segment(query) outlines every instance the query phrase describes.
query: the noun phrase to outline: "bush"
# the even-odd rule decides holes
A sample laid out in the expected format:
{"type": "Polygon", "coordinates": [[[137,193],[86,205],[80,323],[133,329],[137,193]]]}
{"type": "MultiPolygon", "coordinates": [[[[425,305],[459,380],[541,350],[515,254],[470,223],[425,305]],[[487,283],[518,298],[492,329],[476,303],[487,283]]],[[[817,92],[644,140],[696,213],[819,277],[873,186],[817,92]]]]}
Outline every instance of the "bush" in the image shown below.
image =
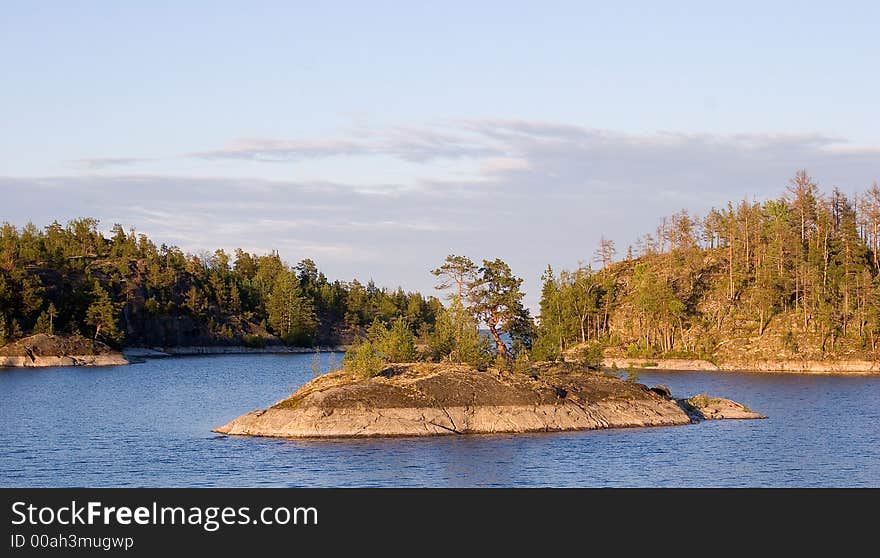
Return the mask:
{"type": "Polygon", "coordinates": [[[457,299],[453,299],[448,309],[444,309],[438,314],[433,333],[428,337],[426,357],[434,361],[446,361],[469,364],[479,370],[485,370],[491,365],[494,359],[494,353],[491,341],[485,335],[480,335],[476,321],[469,314],[457,299]]]}
{"type": "Polygon", "coordinates": [[[645,347],[644,345],[636,343],[632,343],[627,346],[626,355],[629,358],[652,358],[656,356],[656,351],[651,347],[645,347]]]}
{"type": "Polygon", "coordinates": [[[375,346],[378,353],[388,362],[414,362],[417,358],[417,352],[415,348],[415,338],[405,320],[397,318],[390,329],[385,327],[381,322],[375,321],[368,332],[368,337],[375,346]]]}
{"type": "Polygon", "coordinates": [[[377,320],[370,327],[364,340],[347,351],[343,363],[345,369],[356,374],[366,377],[373,377],[379,375],[388,363],[407,362],[412,362],[416,360],[415,337],[403,319],[397,319],[390,329],[377,320]]]}
{"type": "Polygon", "coordinates": [[[699,394],[689,398],[688,402],[695,407],[699,408],[703,408],[707,406],[710,402],[710,397],[706,394],[699,394]]]}
{"type": "Polygon", "coordinates": [[[549,362],[561,360],[562,356],[557,342],[549,336],[539,334],[532,347],[531,354],[532,358],[536,361],[549,361],[549,362]]]}
{"type": "Polygon", "coordinates": [[[160,307],[158,302],[155,297],[150,297],[145,301],[144,306],[144,310],[150,314],[154,315],[159,314],[160,307]]]}
{"type": "Polygon", "coordinates": [[[520,351],[517,355],[513,363],[512,368],[514,372],[529,375],[533,374],[532,364],[528,353],[524,351],[520,351]]]}
{"type": "Polygon", "coordinates": [[[591,342],[583,345],[574,350],[572,354],[573,361],[593,369],[597,369],[601,368],[603,359],[603,346],[597,342],[591,342]]]}
{"type": "Polygon", "coordinates": [[[355,374],[365,377],[374,377],[380,375],[386,364],[385,360],[378,352],[372,342],[366,340],[347,351],[344,358],[343,365],[345,369],[355,374]]]}

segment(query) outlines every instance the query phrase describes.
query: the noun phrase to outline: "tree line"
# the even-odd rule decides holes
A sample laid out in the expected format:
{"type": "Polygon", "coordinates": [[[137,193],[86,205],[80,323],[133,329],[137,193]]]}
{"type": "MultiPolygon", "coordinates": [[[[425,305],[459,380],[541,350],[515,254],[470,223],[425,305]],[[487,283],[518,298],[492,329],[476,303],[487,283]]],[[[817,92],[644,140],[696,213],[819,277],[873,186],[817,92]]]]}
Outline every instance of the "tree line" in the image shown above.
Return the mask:
{"type": "Polygon", "coordinates": [[[717,357],[730,339],[748,339],[750,346],[771,346],[787,357],[798,354],[819,358],[843,354],[876,355],[880,338],[880,185],[875,183],[863,193],[850,197],[835,187],[826,195],[805,171],[797,172],[781,197],[760,202],[745,200],[709,210],[704,216],[693,216],[684,210],[662,220],[654,233],[642,236],[620,261],[613,261],[616,251],[613,242],[603,239],[593,261],[598,266],[582,265],[575,270],[556,273],[549,266],[544,274],[537,338],[533,357],[554,359],[576,346],[592,343],[623,350],[630,356],[680,356],[717,357]]]}
{"type": "Polygon", "coordinates": [[[238,249],[231,255],[222,250],[191,255],[165,243],[157,247],[148,237],[114,224],[108,238],[101,233],[96,219],[82,218],[62,225],[55,221],[41,230],[31,223],[19,228],[5,222],[0,228],[0,344],[34,333],[81,334],[115,345],[247,344],[256,346],[280,342],[293,345],[338,344],[357,337],[375,321],[390,324],[400,317],[416,335],[431,330],[441,305],[438,299],[415,293],[379,288],[371,281],[330,281],[309,258],[290,267],[276,251],[261,256],[238,249]]]}
{"type": "Polygon", "coordinates": [[[448,305],[439,309],[433,329],[420,339],[416,338],[402,319],[398,319],[390,328],[379,322],[370,327],[364,339],[347,352],[344,364],[349,371],[366,376],[376,376],[392,363],[423,361],[463,363],[482,371],[493,364],[501,368],[509,368],[518,362],[527,362],[534,332],[534,323],[529,311],[523,303],[522,279],[516,276],[505,262],[499,259],[485,260],[479,266],[467,257],[452,254],[431,273],[440,279],[436,289],[447,292],[448,305]]]}
{"type": "Polygon", "coordinates": [[[278,342],[297,345],[354,343],[345,364],[370,375],[387,363],[414,360],[463,362],[482,369],[493,364],[526,367],[524,363],[583,355],[592,363],[602,356],[722,358],[752,347],[782,357],[824,358],[848,355],[876,358],[880,341],[880,184],[852,197],[835,188],[825,194],[805,171],[799,171],[779,198],[757,201],[745,199],[697,216],[683,210],[663,219],[653,233],[644,235],[619,258],[614,242],[603,237],[590,263],[557,272],[548,266],[542,278],[539,315],[533,318],[523,302],[522,282],[502,259],[487,259],[478,264],[465,256],[451,255],[432,272],[446,296],[445,306],[437,297],[376,287],[375,283],[329,281],[308,258],[290,267],[276,252],[258,255],[243,251],[188,254],[173,246],[156,246],[144,235],[114,225],[108,238],[102,235],[95,219],[80,219],[39,229],[33,225],[0,227],[0,340],[9,341],[34,332],[81,333],[118,345],[259,344],[278,342]]]}

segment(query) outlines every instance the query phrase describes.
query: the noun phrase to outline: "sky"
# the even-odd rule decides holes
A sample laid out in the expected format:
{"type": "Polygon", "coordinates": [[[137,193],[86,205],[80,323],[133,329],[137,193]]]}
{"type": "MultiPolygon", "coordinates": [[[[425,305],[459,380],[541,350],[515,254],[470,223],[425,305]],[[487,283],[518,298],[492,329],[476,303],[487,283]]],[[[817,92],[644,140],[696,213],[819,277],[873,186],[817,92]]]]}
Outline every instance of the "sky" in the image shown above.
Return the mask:
{"type": "Polygon", "coordinates": [[[502,257],[523,280],[529,306],[536,307],[543,268],[570,269],[590,261],[601,236],[614,240],[621,257],[641,234],[653,232],[663,216],[682,209],[698,214],[732,200],[779,197],[796,171],[804,167],[823,187],[858,193],[880,178],[878,2],[474,2],[226,2],[0,1],[0,222],[45,224],[87,216],[98,218],[106,231],[116,222],[192,252],[240,247],[261,253],[277,249],[290,264],[311,257],[331,279],[372,278],[380,285],[432,293],[435,278],[428,272],[452,252],[479,260],[502,257]]]}

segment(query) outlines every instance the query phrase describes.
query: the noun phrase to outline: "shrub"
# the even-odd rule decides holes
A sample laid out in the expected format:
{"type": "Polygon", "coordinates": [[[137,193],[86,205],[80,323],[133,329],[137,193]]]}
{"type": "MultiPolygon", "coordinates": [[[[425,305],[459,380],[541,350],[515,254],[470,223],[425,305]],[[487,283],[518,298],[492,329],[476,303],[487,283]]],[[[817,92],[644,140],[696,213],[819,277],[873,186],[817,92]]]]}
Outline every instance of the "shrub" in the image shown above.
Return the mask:
{"type": "Polygon", "coordinates": [[[390,329],[385,327],[381,322],[375,321],[368,332],[368,337],[373,343],[379,354],[384,357],[387,362],[412,362],[416,360],[417,354],[415,347],[415,338],[405,320],[397,318],[390,329]]]}
{"type": "Polygon", "coordinates": [[[656,356],[656,352],[653,348],[649,347],[645,347],[644,345],[635,343],[630,343],[627,348],[626,353],[627,358],[652,358],[656,356]]]}
{"type": "Polygon", "coordinates": [[[416,361],[417,353],[415,346],[415,337],[403,319],[397,319],[390,329],[377,320],[371,325],[364,340],[347,351],[343,363],[345,369],[356,374],[366,377],[373,377],[379,375],[388,363],[416,361]]]}
{"type": "Polygon", "coordinates": [[[709,405],[710,399],[707,394],[699,394],[692,397],[688,400],[689,403],[698,408],[703,408],[709,405]]]}
{"type": "Polygon", "coordinates": [[[529,355],[526,351],[520,351],[517,355],[513,363],[513,372],[529,375],[533,373],[532,367],[529,355]]]}
{"type": "Polygon", "coordinates": [[[433,333],[428,337],[426,357],[434,361],[446,361],[469,364],[479,370],[485,370],[491,365],[494,359],[494,353],[491,341],[485,336],[479,333],[477,324],[457,298],[452,301],[448,309],[444,309],[438,314],[433,333]]]}
{"type": "Polygon", "coordinates": [[[343,363],[345,369],[355,374],[365,377],[374,377],[379,375],[383,370],[386,364],[385,360],[378,352],[372,342],[366,340],[361,343],[353,347],[346,352],[343,363]]]}
{"type": "Polygon", "coordinates": [[[150,314],[154,315],[159,314],[160,308],[158,301],[155,297],[150,297],[145,301],[144,306],[144,310],[150,314]]]}
{"type": "Polygon", "coordinates": [[[593,369],[598,369],[601,367],[603,358],[603,348],[601,344],[597,342],[583,344],[575,350],[572,355],[573,360],[578,363],[593,369]]]}

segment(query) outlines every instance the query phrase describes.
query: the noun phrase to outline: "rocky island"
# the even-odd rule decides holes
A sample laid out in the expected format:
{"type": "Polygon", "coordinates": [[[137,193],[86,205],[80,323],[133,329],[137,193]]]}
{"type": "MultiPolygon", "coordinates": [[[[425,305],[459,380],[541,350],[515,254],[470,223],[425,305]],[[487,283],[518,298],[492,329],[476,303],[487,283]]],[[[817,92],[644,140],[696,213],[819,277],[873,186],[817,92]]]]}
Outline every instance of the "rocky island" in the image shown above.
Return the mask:
{"type": "Polygon", "coordinates": [[[214,431],[225,434],[299,438],[419,436],[479,433],[515,433],[654,426],[683,425],[705,419],[751,419],[765,417],[734,401],[702,395],[688,399],[676,399],[662,386],[650,388],[570,364],[555,363],[538,365],[530,375],[491,369],[482,373],[467,365],[415,363],[393,365],[371,378],[359,377],[343,370],[323,375],[306,384],[290,397],[266,409],[249,412],[214,431]]]}
{"type": "Polygon", "coordinates": [[[0,367],[42,367],[65,366],[107,366],[128,364],[128,360],[119,352],[112,349],[102,342],[74,335],[68,336],[37,334],[16,341],[0,348],[0,367]]]}

